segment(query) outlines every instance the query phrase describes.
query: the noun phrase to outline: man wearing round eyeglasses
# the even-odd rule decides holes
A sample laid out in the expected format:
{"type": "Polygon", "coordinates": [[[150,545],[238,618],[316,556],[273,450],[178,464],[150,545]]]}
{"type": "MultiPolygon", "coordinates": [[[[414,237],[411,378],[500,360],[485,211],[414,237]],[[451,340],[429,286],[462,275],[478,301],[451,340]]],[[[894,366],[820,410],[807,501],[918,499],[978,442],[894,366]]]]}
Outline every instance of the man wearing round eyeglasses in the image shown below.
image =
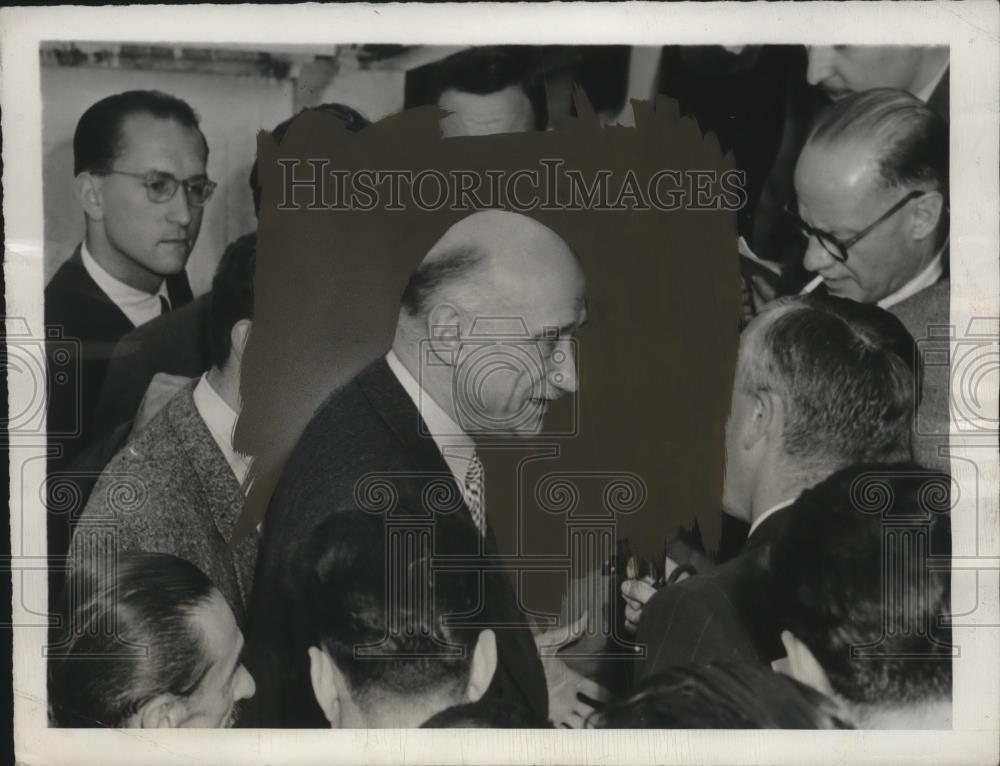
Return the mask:
{"type": "MultiPolygon", "coordinates": [[[[817,276],[804,290],[821,289],[833,295],[878,305],[897,315],[918,343],[932,336],[931,326],[949,323],[948,236],[949,184],[948,125],[938,114],[914,96],[900,90],[878,89],[853,94],[836,102],[818,118],[799,157],[794,176],[797,205],[789,207],[788,214],[807,242],[803,266],[817,276]]],[[[948,370],[944,367],[926,370],[921,408],[918,412],[918,437],[948,433],[948,370]]],[[[948,459],[941,456],[935,439],[918,438],[914,447],[922,461],[947,470],[948,459]]]]}
{"type": "MultiPolygon", "coordinates": [[[[916,98],[899,90],[879,89],[855,94],[837,102],[818,119],[796,165],[795,178],[797,209],[789,208],[789,214],[808,242],[804,258],[805,269],[816,274],[830,294],[891,308],[915,298],[945,276],[948,217],[948,130],[943,120],[916,98]]],[[[909,328],[916,338],[924,335],[909,328]]]]}
{"type": "MultiPolygon", "coordinates": [[[[68,466],[71,460],[98,435],[93,413],[114,344],[130,330],[192,300],[192,292],[184,270],[200,230],[205,206],[216,186],[206,175],[208,146],[193,109],[181,99],[156,91],[129,91],[105,98],[88,108],[78,122],[73,139],[75,192],[85,217],[85,239],[57,271],[45,289],[46,327],[66,340],[49,340],[48,435],[54,450],[49,463],[49,475],[68,466]]],[[[50,523],[49,554],[64,554],[70,521],[55,522],[50,523]]]]}

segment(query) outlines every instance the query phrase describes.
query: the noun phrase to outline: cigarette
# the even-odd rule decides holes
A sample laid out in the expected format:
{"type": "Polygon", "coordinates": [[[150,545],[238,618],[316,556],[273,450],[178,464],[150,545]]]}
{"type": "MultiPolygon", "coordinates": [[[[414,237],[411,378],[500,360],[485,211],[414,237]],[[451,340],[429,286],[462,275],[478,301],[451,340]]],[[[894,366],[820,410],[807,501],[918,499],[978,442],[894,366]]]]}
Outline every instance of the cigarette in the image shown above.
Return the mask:
{"type": "Polygon", "coordinates": [[[822,275],[818,275],[812,280],[802,289],[800,294],[808,294],[814,291],[823,281],[822,275]]]}

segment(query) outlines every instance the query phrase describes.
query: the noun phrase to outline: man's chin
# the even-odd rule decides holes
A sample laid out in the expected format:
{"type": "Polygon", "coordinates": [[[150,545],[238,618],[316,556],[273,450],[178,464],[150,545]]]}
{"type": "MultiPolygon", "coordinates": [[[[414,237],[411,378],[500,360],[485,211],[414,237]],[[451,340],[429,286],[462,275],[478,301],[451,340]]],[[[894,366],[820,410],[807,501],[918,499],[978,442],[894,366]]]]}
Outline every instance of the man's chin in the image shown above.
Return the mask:
{"type": "Polygon", "coordinates": [[[829,295],[841,298],[845,298],[859,302],[863,302],[863,298],[858,287],[857,283],[849,279],[825,279],[824,284],[829,295]]]}

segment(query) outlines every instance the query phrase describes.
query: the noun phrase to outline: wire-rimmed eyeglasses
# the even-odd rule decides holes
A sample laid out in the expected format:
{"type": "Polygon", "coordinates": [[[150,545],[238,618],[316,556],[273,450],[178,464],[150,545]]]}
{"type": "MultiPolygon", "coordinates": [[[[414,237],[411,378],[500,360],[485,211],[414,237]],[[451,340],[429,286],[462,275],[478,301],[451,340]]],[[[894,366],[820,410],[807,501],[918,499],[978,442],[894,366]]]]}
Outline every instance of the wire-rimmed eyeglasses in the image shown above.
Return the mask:
{"type": "Polygon", "coordinates": [[[190,205],[196,207],[202,207],[212,195],[217,187],[216,183],[204,177],[197,177],[181,180],[168,173],[160,171],[151,171],[144,173],[137,173],[108,169],[99,171],[96,174],[117,174],[137,178],[142,180],[149,201],[153,203],[162,203],[171,200],[176,193],[179,186],[183,185],[190,205]]]}

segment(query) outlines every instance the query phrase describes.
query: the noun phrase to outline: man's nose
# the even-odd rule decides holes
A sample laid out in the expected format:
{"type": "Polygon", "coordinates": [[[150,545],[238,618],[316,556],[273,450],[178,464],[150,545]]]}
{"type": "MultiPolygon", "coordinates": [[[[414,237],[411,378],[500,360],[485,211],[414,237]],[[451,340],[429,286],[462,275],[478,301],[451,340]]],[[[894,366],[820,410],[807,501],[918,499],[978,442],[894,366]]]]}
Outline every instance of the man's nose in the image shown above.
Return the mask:
{"type": "Polygon", "coordinates": [[[255,682],[252,676],[246,668],[242,664],[237,672],[239,676],[234,686],[234,701],[250,698],[254,696],[256,689],[255,682]]]}
{"type": "Polygon", "coordinates": [[[553,352],[550,359],[548,378],[552,386],[566,393],[575,393],[578,386],[575,352],[573,342],[567,340],[560,343],[553,352]]]}
{"type": "Polygon", "coordinates": [[[808,46],[808,56],[807,81],[812,85],[817,85],[825,80],[832,72],[832,68],[831,64],[833,55],[833,49],[829,46],[808,46]]]}
{"type": "Polygon", "coordinates": [[[808,243],[803,262],[805,269],[811,272],[817,272],[832,265],[836,260],[818,241],[815,237],[810,237],[808,243]]]}
{"type": "Polygon", "coordinates": [[[179,225],[186,226],[191,222],[193,215],[192,207],[189,203],[186,189],[180,183],[173,197],[166,203],[168,206],[168,220],[179,225]]]}

